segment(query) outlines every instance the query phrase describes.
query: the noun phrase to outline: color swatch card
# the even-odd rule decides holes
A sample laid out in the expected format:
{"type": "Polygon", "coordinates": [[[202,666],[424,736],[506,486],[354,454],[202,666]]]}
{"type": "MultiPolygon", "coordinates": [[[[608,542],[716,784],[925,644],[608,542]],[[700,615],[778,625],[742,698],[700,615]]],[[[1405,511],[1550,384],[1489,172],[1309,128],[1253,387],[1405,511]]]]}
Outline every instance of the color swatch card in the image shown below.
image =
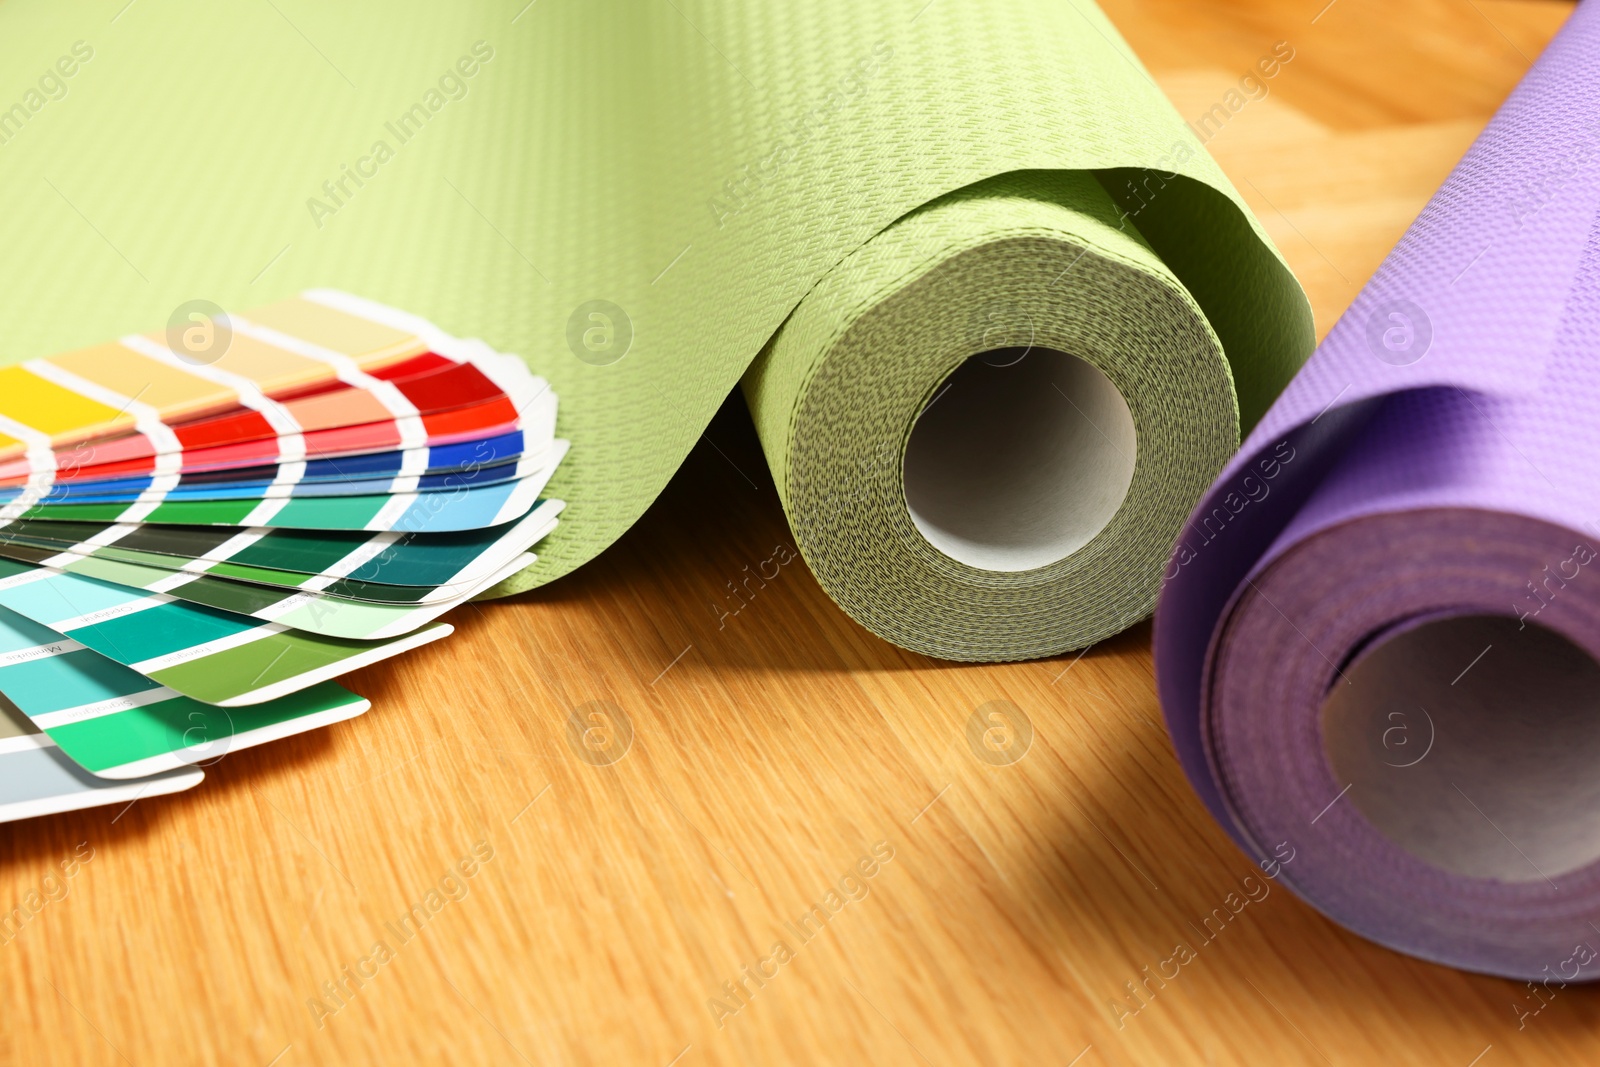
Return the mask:
{"type": "Polygon", "coordinates": [[[242,314],[198,313],[163,333],[131,334],[105,344],[0,370],[0,697],[0,767],[17,769],[13,793],[0,790],[0,820],[110,802],[133,780],[147,790],[188,788],[224,753],[351,718],[368,705],[333,679],[445,637],[453,629],[439,617],[536,562],[535,547],[556,526],[563,503],[541,497],[569,445],[554,436],[558,398],[518,360],[479,341],[455,338],[414,316],[342,293],[319,290],[242,314]]]}
{"type": "MultiPolygon", "coordinates": [[[[208,607],[317,635],[359,641],[372,641],[405,636],[463,602],[482,589],[479,587],[456,599],[413,605],[364,602],[312,592],[295,592],[142,566],[69,555],[58,561],[57,569],[72,574],[170,596],[174,600],[208,607]]],[[[531,554],[518,558],[505,570],[492,575],[483,588],[527,566],[533,559],[531,554]]],[[[14,549],[0,549],[0,554],[10,561],[24,554],[14,549]]]]}
{"type": "MultiPolygon", "coordinates": [[[[495,457],[480,465],[457,469],[431,469],[421,474],[365,473],[340,469],[337,474],[311,475],[307,463],[294,470],[282,465],[202,472],[170,479],[140,478],[58,483],[39,499],[38,503],[149,502],[189,499],[253,499],[430,491],[488,485],[525,478],[546,469],[553,457],[543,454],[495,457]]],[[[22,499],[29,492],[24,488],[0,490],[10,500],[22,499]]],[[[408,461],[410,453],[386,453],[377,456],[399,456],[408,461]]],[[[317,461],[338,468],[338,461],[317,461]]]]}
{"type": "Polygon", "coordinates": [[[203,780],[204,771],[192,766],[142,779],[119,780],[99,777],[83,768],[59,748],[54,740],[8,700],[0,697],[0,823],[14,820],[110,804],[127,804],[142,797],[163,795],[191,788],[203,780]]]}
{"type": "Polygon", "coordinates": [[[103,778],[133,778],[219,759],[226,753],[353,717],[368,708],[368,702],[331,682],[272,702],[237,711],[195,701],[15,613],[0,608],[0,688],[12,705],[80,766],[103,778]]]}
{"type": "Polygon", "coordinates": [[[332,639],[183,601],[169,595],[0,559],[0,605],[184,695],[213,704],[241,707],[291,693],[448,635],[451,627],[439,623],[402,638],[373,642],[332,639]]]}
{"type": "Polygon", "coordinates": [[[150,522],[190,525],[241,526],[267,526],[304,529],[433,532],[468,530],[509,522],[524,515],[538,500],[551,472],[542,472],[539,476],[495,485],[440,494],[426,493],[396,493],[298,499],[176,501],[157,504],[109,504],[9,505],[0,509],[0,518],[16,517],[89,522],[150,522]]]}
{"type": "Polygon", "coordinates": [[[416,588],[433,589],[452,597],[504,567],[512,558],[528,550],[552,529],[563,504],[546,500],[515,523],[448,534],[321,532],[286,529],[191,527],[144,524],[110,524],[18,521],[0,524],[0,543],[90,556],[240,580],[320,590],[361,599],[418,601],[430,598],[403,591],[416,588]],[[390,593],[376,587],[401,586],[402,592],[390,593]]]}

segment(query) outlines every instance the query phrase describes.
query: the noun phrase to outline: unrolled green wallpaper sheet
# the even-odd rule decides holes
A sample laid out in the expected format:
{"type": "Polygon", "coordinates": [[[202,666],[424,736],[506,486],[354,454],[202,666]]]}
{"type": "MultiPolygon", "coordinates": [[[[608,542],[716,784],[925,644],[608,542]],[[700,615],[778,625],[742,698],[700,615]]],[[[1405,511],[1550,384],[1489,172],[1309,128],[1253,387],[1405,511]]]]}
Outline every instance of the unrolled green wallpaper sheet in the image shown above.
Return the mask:
{"type": "Polygon", "coordinates": [[[1188,510],[1239,438],[1303,361],[1314,340],[1308,303],[1260,227],[1104,15],[1087,0],[812,0],[547,0],[448,4],[186,3],[158,0],[50,4],[13,0],[0,6],[0,310],[7,361],[32,358],[158,325],[191,299],[244,308],[315,285],[342,288],[413,312],[525,358],[561,395],[559,432],[574,445],[547,493],[570,504],[535,565],[496,590],[507,594],[551,581],[594,557],[643,514],[740,379],[802,552],[828,592],[869,629],[910,648],[954,659],[1011,659],[1079,648],[1138,619],[1152,607],[1166,550],[1188,510]],[[1122,393],[1138,436],[1125,498],[1110,522],[1063,558],[1018,570],[969,565],[935,548],[908,516],[900,468],[913,423],[967,356],[1029,344],[1063,350],[1096,366],[1122,393]]]}

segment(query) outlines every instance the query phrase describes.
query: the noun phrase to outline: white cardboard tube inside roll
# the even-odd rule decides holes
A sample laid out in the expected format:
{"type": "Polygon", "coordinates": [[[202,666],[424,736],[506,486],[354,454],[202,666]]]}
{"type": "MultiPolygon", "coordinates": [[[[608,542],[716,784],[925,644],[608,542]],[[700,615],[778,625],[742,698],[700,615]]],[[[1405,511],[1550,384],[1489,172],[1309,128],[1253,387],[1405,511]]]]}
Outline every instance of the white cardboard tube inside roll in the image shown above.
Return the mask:
{"type": "Polygon", "coordinates": [[[903,480],[906,503],[916,529],[940,552],[971,567],[1000,572],[1026,571],[1056,563],[1082,548],[1111,521],[1127,495],[1134,471],[1137,440],[1134,421],[1126,400],[1104,373],[1086,361],[1059,351],[1037,347],[995,350],[968,358],[943,384],[915,424],[904,455],[903,480]]]}
{"type": "Polygon", "coordinates": [[[1600,664],[1561,635],[1530,621],[1524,626],[1515,618],[1474,615],[1440,618],[1396,631],[1356,658],[1332,688],[1320,712],[1325,750],[1338,781],[1349,783],[1348,798],[1379,831],[1417,857],[1455,874],[1511,882],[1555,880],[1600,858],[1600,696],[1600,664]]]}

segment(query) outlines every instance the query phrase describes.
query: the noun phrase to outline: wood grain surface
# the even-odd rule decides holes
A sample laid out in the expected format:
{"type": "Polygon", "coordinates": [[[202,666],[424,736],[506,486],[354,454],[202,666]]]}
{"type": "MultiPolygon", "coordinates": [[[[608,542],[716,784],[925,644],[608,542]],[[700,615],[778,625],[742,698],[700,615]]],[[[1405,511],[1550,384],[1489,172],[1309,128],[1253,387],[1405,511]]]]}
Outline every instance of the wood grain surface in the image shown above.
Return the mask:
{"type": "MultiPolygon", "coordinates": [[[[350,677],[375,707],[347,725],[225,757],[194,792],[0,828],[0,914],[25,901],[78,850],[66,892],[0,935],[0,1059],[15,1064],[590,1064],[611,1067],[824,1064],[1422,1064],[1458,1067],[1596,1061],[1600,993],[1573,987],[1544,993],[1411,960],[1349,935],[1277,886],[1220,925],[1204,922],[1254,870],[1190,794],[1160,723],[1146,624],[1073,660],[956,667],[899,651],[861,630],[829,601],[797,557],[743,407],[728,404],[669,489],[626,539],[576,575],[538,594],[457,611],[455,637],[350,677]]],[[[1295,52],[1267,89],[1210,134],[1209,144],[1306,284],[1325,332],[1572,8],[1533,0],[1112,0],[1106,6],[1185,117],[1199,118],[1282,40],[1295,52]]]]}

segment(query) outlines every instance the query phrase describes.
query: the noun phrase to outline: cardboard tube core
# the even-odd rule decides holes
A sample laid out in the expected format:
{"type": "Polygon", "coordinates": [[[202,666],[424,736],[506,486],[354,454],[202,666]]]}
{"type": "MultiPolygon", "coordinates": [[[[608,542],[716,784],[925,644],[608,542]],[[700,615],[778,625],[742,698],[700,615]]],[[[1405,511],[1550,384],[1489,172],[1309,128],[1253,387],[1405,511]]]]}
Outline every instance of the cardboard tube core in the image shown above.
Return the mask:
{"type": "Polygon", "coordinates": [[[1126,400],[1106,375],[1089,362],[1063,352],[1040,348],[997,350],[970,357],[948,377],[915,422],[903,461],[904,497],[914,525],[930,544],[954,560],[985,571],[1019,572],[1050,565],[1078,551],[1107,526],[1125,499],[1133,477],[1137,440],[1134,421],[1126,400]]]}
{"type": "Polygon", "coordinates": [[[1593,770],[1600,758],[1600,664],[1562,635],[1534,623],[1501,616],[1470,615],[1439,618],[1397,628],[1368,646],[1334,683],[1320,711],[1325,752],[1339,783],[1350,783],[1346,798],[1385,836],[1420,859],[1459,875],[1510,882],[1550,881],[1600,859],[1600,777],[1593,770]]]}

